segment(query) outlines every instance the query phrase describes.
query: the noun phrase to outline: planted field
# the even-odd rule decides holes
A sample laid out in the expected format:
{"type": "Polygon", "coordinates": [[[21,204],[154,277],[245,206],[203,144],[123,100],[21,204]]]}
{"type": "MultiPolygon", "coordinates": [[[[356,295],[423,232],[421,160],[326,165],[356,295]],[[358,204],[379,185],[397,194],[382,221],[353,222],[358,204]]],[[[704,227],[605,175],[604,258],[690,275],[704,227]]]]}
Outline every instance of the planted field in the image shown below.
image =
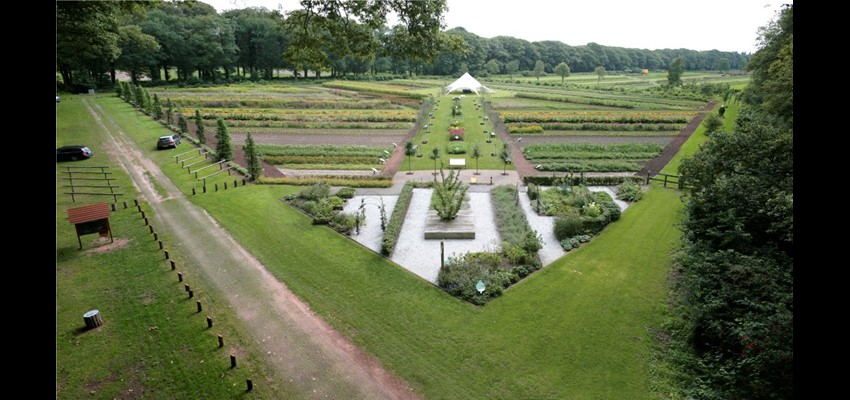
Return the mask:
{"type": "Polygon", "coordinates": [[[263,160],[271,164],[290,169],[341,170],[358,170],[369,171],[373,168],[378,169],[384,168],[382,160],[386,160],[391,153],[393,147],[367,146],[336,146],[332,145],[316,146],[281,146],[258,144],[257,150],[263,160]]]}
{"type": "Polygon", "coordinates": [[[662,146],[655,144],[640,144],[636,143],[604,145],[592,144],[534,144],[526,146],[523,151],[525,157],[540,171],[587,172],[638,172],[646,162],[660,154],[662,146]]]}

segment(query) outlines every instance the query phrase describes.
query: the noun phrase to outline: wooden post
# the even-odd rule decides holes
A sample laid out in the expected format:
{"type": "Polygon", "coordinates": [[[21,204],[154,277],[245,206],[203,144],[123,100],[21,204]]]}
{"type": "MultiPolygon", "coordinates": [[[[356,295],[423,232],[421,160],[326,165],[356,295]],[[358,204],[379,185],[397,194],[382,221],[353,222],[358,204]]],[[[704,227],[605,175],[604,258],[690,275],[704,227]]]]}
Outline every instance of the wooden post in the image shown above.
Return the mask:
{"type": "Polygon", "coordinates": [[[203,188],[203,193],[206,193],[206,187],[204,183],[203,188]]]}
{"type": "Polygon", "coordinates": [[[200,300],[196,301],[197,308],[197,312],[199,313],[202,312],[202,305],[200,300]]]}
{"type": "Polygon", "coordinates": [[[194,291],[190,290],[188,292],[188,298],[193,298],[193,292],[194,291]]]}
{"type": "Polygon", "coordinates": [[[252,391],[253,387],[253,383],[252,379],[248,378],[246,380],[247,386],[247,390],[248,392],[252,391]]]}
{"type": "Polygon", "coordinates": [[[208,328],[212,328],[213,324],[213,321],[211,317],[209,316],[206,317],[208,328]]]}
{"type": "Polygon", "coordinates": [[[163,248],[163,243],[160,239],[158,242],[159,248],[160,249],[162,250],[163,248]]]}
{"type": "Polygon", "coordinates": [[[220,333],[218,336],[218,343],[220,348],[224,346],[224,340],[222,335],[220,333]]]}
{"type": "Polygon", "coordinates": [[[230,358],[231,368],[235,368],[236,366],[236,356],[232,354],[231,353],[230,358]]]}
{"type": "MultiPolygon", "coordinates": [[[[134,199],[134,204],[135,206],[139,206],[138,201],[138,199],[134,199]]],[[[142,210],[140,209],[139,209],[140,211],[142,210]]]]}
{"type": "Polygon", "coordinates": [[[224,190],[227,190],[228,188],[227,182],[225,180],[224,185],[224,190]]]}
{"type": "Polygon", "coordinates": [[[114,212],[116,211],[116,207],[114,203],[112,203],[111,206],[111,211],[114,212]]]}
{"type": "Polygon", "coordinates": [[[440,243],[441,253],[441,269],[445,268],[444,267],[444,242],[442,239],[440,243]]]}
{"type": "Polygon", "coordinates": [[[644,184],[649,185],[650,182],[651,170],[647,170],[646,183],[644,184]]]}
{"type": "Polygon", "coordinates": [[[123,203],[123,208],[126,209],[128,208],[127,202],[125,200],[123,203]]]}
{"type": "Polygon", "coordinates": [[[96,327],[101,326],[103,323],[102,317],[98,310],[90,310],[83,315],[85,324],[88,329],[92,329],[96,327]]]}
{"type": "Polygon", "coordinates": [[[184,289],[186,292],[190,291],[190,286],[188,284],[184,284],[184,289]]]}
{"type": "Polygon", "coordinates": [[[148,225],[149,227],[150,234],[151,233],[153,234],[154,233],[154,229],[153,229],[152,225],[148,225]]]}
{"type": "Polygon", "coordinates": [[[668,176],[667,174],[663,174],[664,176],[664,181],[663,185],[665,189],[667,186],[668,180],[668,176]]]}
{"type": "Polygon", "coordinates": [[[169,259],[169,252],[166,250],[164,250],[164,253],[165,259],[169,259]]]}
{"type": "Polygon", "coordinates": [[[178,282],[183,282],[183,276],[181,272],[176,273],[178,274],[178,282]]]}
{"type": "Polygon", "coordinates": [[[146,219],[146,216],[144,211],[140,211],[141,217],[144,219],[146,219]]]}
{"type": "Polygon", "coordinates": [[[216,183],[214,183],[216,193],[218,190],[218,184],[216,183]]]}
{"type": "Polygon", "coordinates": [[[176,269],[176,265],[174,261],[172,260],[170,260],[170,262],[171,270],[175,270],[176,269]]]}
{"type": "Polygon", "coordinates": [[[158,235],[155,233],[153,233],[154,237],[154,240],[158,240],[158,235]]]}
{"type": "Polygon", "coordinates": [[[144,218],[144,222],[145,226],[148,226],[149,224],[149,222],[147,218],[144,218]]]}
{"type": "Polygon", "coordinates": [[[246,180],[244,179],[242,179],[242,185],[245,186],[246,184],[246,180]]]}
{"type": "Polygon", "coordinates": [[[193,196],[196,195],[196,191],[194,187],[192,189],[192,194],[193,196]]]}

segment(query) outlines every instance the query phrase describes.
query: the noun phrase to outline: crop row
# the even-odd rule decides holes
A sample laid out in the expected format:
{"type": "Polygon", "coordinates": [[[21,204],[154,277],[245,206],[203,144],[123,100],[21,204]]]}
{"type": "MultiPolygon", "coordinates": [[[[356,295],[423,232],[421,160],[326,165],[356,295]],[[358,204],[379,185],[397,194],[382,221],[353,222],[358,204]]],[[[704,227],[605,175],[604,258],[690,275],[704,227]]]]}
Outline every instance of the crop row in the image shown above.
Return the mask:
{"type": "Polygon", "coordinates": [[[391,149],[386,147],[366,146],[346,146],[324,145],[296,146],[282,146],[276,145],[258,144],[256,147],[259,154],[266,156],[352,156],[372,157],[372,159],[385,158],[391,153],[391,149]]]}
{"type": "Polygon", "coordinates": [[[676,105],[666,104],[655,101],[616,100],[614,99],[596,99],[587,97],[573,96],[566,96],[554,94],[553,95],[529,93],[516,93],[514,97],[546,100],[551,101],[571,103],[594,105],[623,108],[628,109],[682,109],[682,110],[699,108],[703,104],[681,105],[676,105]]]}
{"type": "Polygon", "coordinates": [[[507,126],[510,133],[540,133],[551,130],[584,131],[650,131],[654,132],[663,131],[679,131],[685,128],[684,124],[645,124],[641,123],[631,124],[612,123],[614,124],[596,123],[580,123],[576,124],[562,123],[545,123],[538,125],[516,124],[510,124],[507,126]]]}
{"type": "Polygon", "coordinates": [[[230,133],[272,134],[301,135],[334,135],[365,136],[394,136],[405,135],[408,129],[395,129],[371,127],[367,129],[351,127],[332,127],[327,129],[319,128],[292,128],[284,126],[275,126],[262,125],[256,126],[252,124],[240,125],[231,125],[228,123],[230,133]]]}
{"type": "Polygon", "coordinates": [[[366,166],[361,169],[367,169],[375,165],[381,164],[376,156],[347,156],[307,155],[264,155],[263,160],[271,164],[278,165],[291,165],[295,164],[300,165],[314,164],[331,165],[360,164],[366,166]]]}
{"type": "Polygon", "coordinates": [[[297,121],[308,122],[323,121],[360,122],[416,122],[416,112],[412,110],[377,110],[371,111],[337,110],[288,110],[266,109],[209,109],[184,110],[183,114],[188,117],[194,114],[195,110],[199,111],[204,119],[215,119],[219,117],[229,120],[252,121],[297,121]]]}
{"type": "Polygon", "coordinates": [[[181,108],[239,108],[243,107],[258,108],[316,109],[388,109],[400,107],[392,104],[389,100],[377,99],[315,99],[295,98],[229,99],[222,99],[218,98],[210,99],[198,97],[184,97],[171,99],[175,106],[181,108]]]}
{"type": "Polygon", "coordinates": [[[589,122],[606,123],[687,123],[694,117],[696,113],[667,112],[563,112],[505,111],[500,113],[500,119],[506,123],[584,123],[589,122]]]}
{"type": "Polygon", "coordinates": [[[334,88],[353,90],[360,92],[384,94],[419,100],[426,99],[428,95],[414,92],[410,90],[399,89],[397,86],[389,85],[383,85],[371,83],[339,81],[331,81],[323,83],[324,86],[334,88]]]}

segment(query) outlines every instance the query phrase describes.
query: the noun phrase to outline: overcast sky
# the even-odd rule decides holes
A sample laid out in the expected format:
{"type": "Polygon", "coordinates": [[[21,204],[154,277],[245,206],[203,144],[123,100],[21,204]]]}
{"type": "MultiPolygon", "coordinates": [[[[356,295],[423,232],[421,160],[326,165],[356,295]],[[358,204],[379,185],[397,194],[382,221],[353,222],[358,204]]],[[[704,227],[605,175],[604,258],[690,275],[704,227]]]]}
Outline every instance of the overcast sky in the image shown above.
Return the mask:
{"type": "MultiPolygon", "coordinates": [[[[768,24],[783,4],[791,4],[791,0],[578,0],[448,0],[448,11],[444,16],[446,29],[461,27],[481,37],[510,36],[531,41],[556,40],[575,47],[592,42],[607,46],[646,49],[683,48],[700,51],[713,50],[753,53],[757,50],[758,28],[768,24]]],[[[300,8],[298,0],[200,0],[221,11],[255,6],[290,11],[300,8]]]]}

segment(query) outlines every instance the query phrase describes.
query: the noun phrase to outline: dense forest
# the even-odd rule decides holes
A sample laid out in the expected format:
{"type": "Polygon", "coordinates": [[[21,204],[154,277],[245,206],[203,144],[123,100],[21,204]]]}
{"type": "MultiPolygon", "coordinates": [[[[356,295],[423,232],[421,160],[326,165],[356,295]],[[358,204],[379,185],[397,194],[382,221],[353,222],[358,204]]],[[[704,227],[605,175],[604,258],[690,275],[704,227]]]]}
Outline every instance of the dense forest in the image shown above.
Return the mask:
{"type": "Polygon", "coordinates": [[[482,38],[460,27],[443,31],[442,15],[446,8],[445,0],[407,2],[395,0],[383,2],[352,2],[329,6],[330,2],[302,1],[302,9],[285,14],[263,8],[245,8],[219,13],[207,3],[191,1],[161,2],[56,2],[57,44],[57,68],[66,87],[113,86],[117,71],[127,71],[134,82],[143,77],[158,80],[225,82],[247,79],[271,79],[275,70],[293,70],[305,77],[310,70],[316,75],[329,74],[334,77],[386,73],[398,75],[457,75],[466,71],[478,76],[520,73],[533,70],[540,60],[546,73],[554,73],[558,64],[565,63],[572,72],[591,72],[600,66],[610,71],[666,70],[677,56],[682,58],[685,70],[739,70],[745,68],[751,56],[744,53],[679,49],[648,50],[605,46],[595,43],[573,46],[556,41],[531,42],[508,36],[482,38]],[[386,14],[389,10],[400,13],[400,24],[386,27],[386,14]]]}

